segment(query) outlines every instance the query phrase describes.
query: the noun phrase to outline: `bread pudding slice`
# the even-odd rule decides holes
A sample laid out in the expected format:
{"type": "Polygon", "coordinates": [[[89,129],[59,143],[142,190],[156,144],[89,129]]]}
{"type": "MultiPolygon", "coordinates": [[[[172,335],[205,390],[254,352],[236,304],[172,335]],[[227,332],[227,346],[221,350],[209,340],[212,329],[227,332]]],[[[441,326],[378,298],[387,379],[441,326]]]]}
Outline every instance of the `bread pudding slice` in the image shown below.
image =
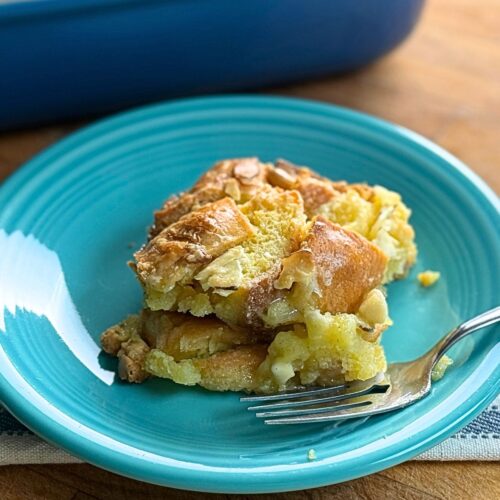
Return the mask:
{"type": "Polygon", "coordinates": [[[247,331],[233,329],[219,319],[211,317],[198,318],[185,314],[144,309],[139,315],[132,316],[105,331],[102,337],[102,346],[106,352],[119,358],[119,377],[130,382],[141,382],[151,376],[166,378],[183,385],[198,385],[213,391],[241,391],[265,393],[307,385],[329,385],[348,380],[365,380],[384,370],[386,366],[383,350],[377,338],[389,320],[383,294],[376,288],[365,301],[370,309],[379,309],[381,323],[369,325],[365,316],[345,313],[333,315],[312,310],[306,314],[305,324],[292,325],[276,334],[273,339],[256,336],[247,331]]]}
{"type": "Polygon", "coordinates": [[[282,160],[274,164],[262,163],[253,157],[220,162],[202,176],[189,192],[170,198],[156,214],[149,240],[135,255],[134,269],[145,292],[145,307],[142,312],[107,330],[102,337],[103,350],[119,357],[119,374],[124,379],[138,383],[149,376],[165,377],[186,385],[198,384],[210,390],[239,390],[267,392],[314,384],[328,385],[347,380],[365,380],[385,370],[386,363],[379,335],[390,323],[382,284],[403,276],[416,258],[413,230],[408,221],[410,213],[398,194],[379,187],[330,181],[307,169],[282,160]]]}

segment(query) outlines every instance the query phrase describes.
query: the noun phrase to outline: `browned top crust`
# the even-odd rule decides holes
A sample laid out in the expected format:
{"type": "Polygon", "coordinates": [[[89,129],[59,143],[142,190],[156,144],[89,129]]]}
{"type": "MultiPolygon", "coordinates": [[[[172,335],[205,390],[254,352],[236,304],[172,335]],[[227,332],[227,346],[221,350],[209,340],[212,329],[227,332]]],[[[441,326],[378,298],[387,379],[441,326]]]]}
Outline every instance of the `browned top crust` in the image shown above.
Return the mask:
{"type": "Polygon", "coordinates": [[[200,178],[189,192],[170,197],[161,209],[155,212],[154,224],[150,231],[150,237],[153,237],[186,214],[204,205],[228,196],[237,202],[245,202],[267,183],[266,178],[268,169],[266,164],[260,163],[257,158],[242,158],[222,161],[218,163],[204,174],[200,178]]]}
{"type": "Polygon", "coordinates": [[[324,312],[356,312],[366,293],[381,284],[387,260],[386,255],[377,247],[362,237],[351,231],[347,231],[340,226],[329,221],[322,216],[318,216],[314,222],[307,238],[304,243],[302,251],[308,252],[314,264],[320,292],[318,300],[319,308],[324,312]]]}
{"type": "Polygon", "coordinates": [[[330,201],[337,195],[344,192],[348,189],[355,189],[364,199],[369,200],[373,193],[373,189],[369,186],[362,184],[348,184],[344,182],[333,182],[326,178],[320,176],[306,167],[300,167],[282,159],[277,160],[275,164],[269,163],[262,163],[256,158],[240,158],[221,161],[200,177],[191,190],[185,193],[171,196],[154,215],[154,223],[150,231],[150,237],[153,237],[188,213],[227,196],[231,197],[236,203],[243,203],[247,201],[259,191],[271,187],[277,187],[287,190],[297,190],[303,198],[305,211],[308,217],[312,217],[320,206],[330,201]]]}
{"type": "Polygon", "coordinates": [[[204,206],[183,216],[175,223],[164,229],[143,248],[135,253],[136,265],[136,271],[142,283],[154,289],[166,291],[172,288],[176,283],[191,279],[195,272],[202,264],[206,264],[223,253],[230,248],[238,244],[253,234],[252,226],[245,215],[241,213],[233,199],[227,197],[204,206]]]}
{"type": "Polygon", "coordinates": [[[307,168],[296,166],[284,160],[278,160],[275,165],[268,163],[262,163],[256,158],[239,158],[219,162],[199,178],[191,190],[178,196],[174,195],[167,200],[162,208],[155,212],[154,224],[150,231],[150,237],[153,237],[186,214],[204,205],[228,196],[238,203],[243,203],[247,201],[258,192],[269,187],[278,187],[288,190],[298,190],[304,200],[306,214],[311,215],[321,205],[327,202],[335,196],[335,183],[319,176],[307,168]]]}

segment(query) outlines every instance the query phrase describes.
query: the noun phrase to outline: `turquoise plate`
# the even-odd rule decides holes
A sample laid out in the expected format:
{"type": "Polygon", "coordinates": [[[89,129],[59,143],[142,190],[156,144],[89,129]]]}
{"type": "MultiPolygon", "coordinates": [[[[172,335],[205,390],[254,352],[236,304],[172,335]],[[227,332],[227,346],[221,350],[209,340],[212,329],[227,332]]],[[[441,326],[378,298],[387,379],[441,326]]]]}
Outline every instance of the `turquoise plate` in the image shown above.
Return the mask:
{"type": "Polygon", "coordinates": [[[389,360],[409,360],[423,353],[455,324],[498,303],[500,276],[499,202],[484,183],[455,158],[416,134],[374,118],[337,107],[305,101],[263,97],[226,97],[188,100],[148,107],[114,117],[78,132],[36,157],[7,181],[0,190],[0,399],[16,417],[44,438],[91,463],[134,478],[178,488],[216,492],[274,492],[322,486],[362,476],[407,460],[451,435],[483,409],[498,391],[500,377],[498,331],[491,328],[466,339],[454,349],[455,364],[425,400],[396,413],[331,425],[267,427],[250,414],[234,393],[219,394],[156,380],[133,386],[114,379],[115,361],[99,353],[99,332],[141,306],[141,291],[125,262],[143,240],[154,210],[167,195],[186,188],[217,159],[255,154],[268,161],[280,156],[310,166],[335,179],[382,184],[401,193],[412,210],[420,256],[408,279],[389,286],[390,308],[395,325],[383,337],[389,360]],[[423,289],[416,283],[415,273],[429,268],[441,271],[442,278],[433,288],[423,289]],[[318,459],[308,462],[306,454],[313,447],[318,459]]]}

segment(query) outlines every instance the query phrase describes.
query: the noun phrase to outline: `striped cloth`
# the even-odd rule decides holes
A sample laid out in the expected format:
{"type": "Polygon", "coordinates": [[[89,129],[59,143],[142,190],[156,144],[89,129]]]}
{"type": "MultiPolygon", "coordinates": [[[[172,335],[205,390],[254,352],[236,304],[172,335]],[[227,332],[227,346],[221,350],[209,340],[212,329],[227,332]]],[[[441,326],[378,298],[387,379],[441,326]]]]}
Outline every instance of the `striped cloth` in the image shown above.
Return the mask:
{"type": "MultiPolygon", "coordinates": [[[[440,444],[417,457],[416,460],[432,460],[447,461],[470,460],[500,460],[500,395],[489,407],[472,422],[455,435],[440,444]]],[[[72,463],[80,462],[80,460],[40,439],[31,432],[7,412],[4,408],[0,407],[0,465],[17,464],[72,463]]]]}

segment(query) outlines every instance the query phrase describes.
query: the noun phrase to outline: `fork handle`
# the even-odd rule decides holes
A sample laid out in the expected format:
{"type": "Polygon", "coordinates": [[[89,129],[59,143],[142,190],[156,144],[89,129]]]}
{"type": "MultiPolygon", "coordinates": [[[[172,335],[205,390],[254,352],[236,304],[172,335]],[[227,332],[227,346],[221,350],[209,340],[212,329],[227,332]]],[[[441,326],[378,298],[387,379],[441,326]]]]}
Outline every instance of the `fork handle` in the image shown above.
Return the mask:
{"type": "Polygon", "coordinates": [[[500,321],[500,305],[464,322],[453,330],[441,340],[433,350],[435,354],[432,366],[436,364],[446,351],[451,348],[454,344],[463,338],[476,331],[496,323],[500,321]]]}

